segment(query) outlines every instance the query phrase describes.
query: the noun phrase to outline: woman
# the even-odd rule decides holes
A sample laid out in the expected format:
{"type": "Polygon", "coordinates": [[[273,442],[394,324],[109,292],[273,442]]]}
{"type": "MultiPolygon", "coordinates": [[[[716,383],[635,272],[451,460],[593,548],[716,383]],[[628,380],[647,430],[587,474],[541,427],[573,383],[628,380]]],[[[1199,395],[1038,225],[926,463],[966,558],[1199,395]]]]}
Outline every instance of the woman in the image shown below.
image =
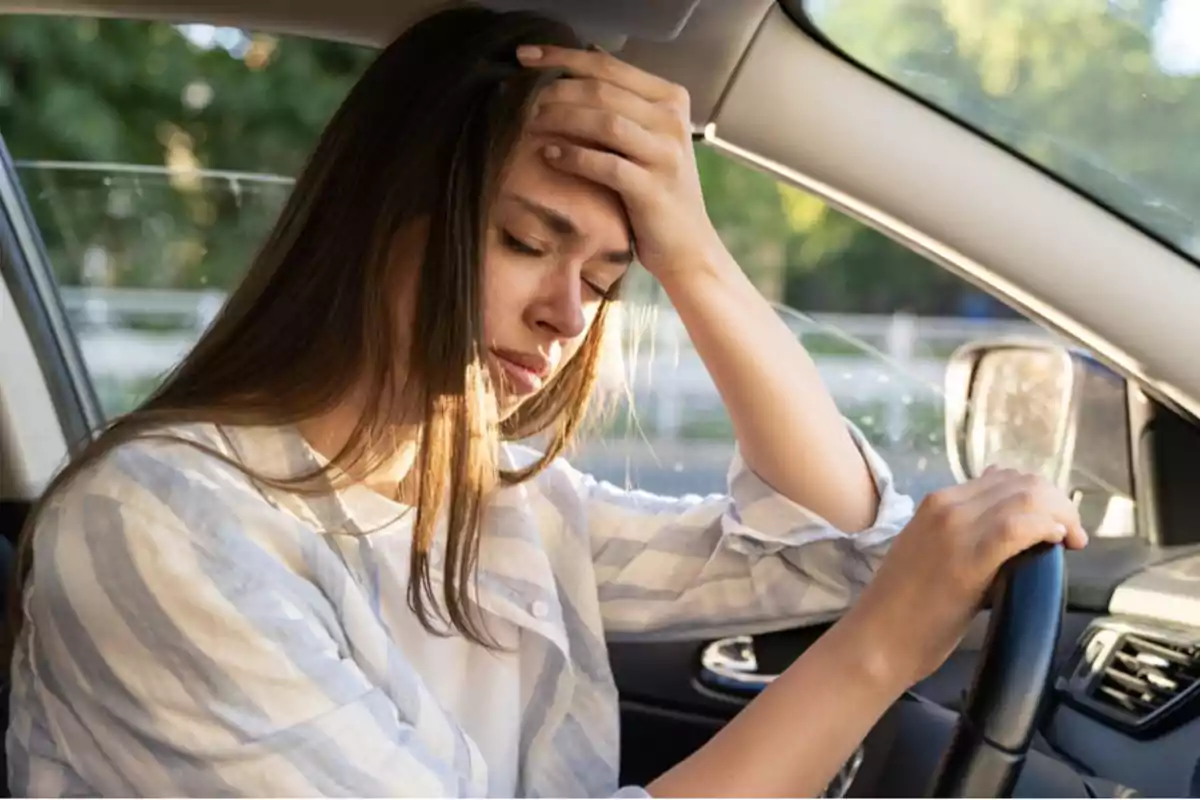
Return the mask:
{"type": "Polygon", "coordinates": [[[839,416],[806,354],[734,263],[707,220],[692,157],[685,92],[599,52],[585,50],[568,29],[535,16],[462,9],[437,14],[408,31],[377,59],[333,118],[248,277],[194,351],[145,405],[111,427],[51,485],[24,541],[25,594],[16,648],[9,753],[13,792],[22,795],[597,795],[617,792],[617,700],[604,637],[701,637],[811,623],[855,606],[762,696],[704,748],[646,788],[651,794],[815,795],[896,697],[951,652],[1001,562],[1039,540],[1081,546],[1085,538],[1067,498],[1037,480],[1004,470],[936,494],[913,515],[882,462],[839,416]],[[619,490],[574,471],[558,457],[579,426],[595,380],[605,322],[635,252],[675,305],[731,413],[739,446],[728,496],[665,498],[619,490]],[[501,443],[538,434],[549,441],[543,454],[501,443]]]}

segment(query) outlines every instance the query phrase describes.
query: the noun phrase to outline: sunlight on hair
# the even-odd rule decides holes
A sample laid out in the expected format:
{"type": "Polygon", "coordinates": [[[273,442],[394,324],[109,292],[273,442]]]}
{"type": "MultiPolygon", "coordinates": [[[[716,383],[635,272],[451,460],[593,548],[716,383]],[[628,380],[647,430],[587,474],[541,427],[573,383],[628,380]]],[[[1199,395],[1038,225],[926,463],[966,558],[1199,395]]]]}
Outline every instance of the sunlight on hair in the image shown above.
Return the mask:
{"type": "MultiPolygon", "coordinates": [[[[623,300],[614,302],[609,308],[604,338],[601,345],[601,358],[597,383],[590,406],[588,423],[575,447],[576,454],[592,449],[624,454],[625,467],[623,482],[627,488],[633,485],[635,451],[646,453],[661,468],[651,435],[644,430],[638,414],[635,386],[652,378],[663,325],[675,321],[671,312],[664,314],[662,304],[651,299],[638,301],[623,300]]],[[[678,352],[662,354],[678,361],[678,352]]]]}
{"type": "Polygon", "coordinates": [[[601,355],[596,390],[598,396],[605,397],[628,391],[629,381],[626,373],[628,361],[625,357],[623,342],[627,315],[625,302],[616,301],[611,304],[608,313],[608,322],[601,345],[601,355]]]}

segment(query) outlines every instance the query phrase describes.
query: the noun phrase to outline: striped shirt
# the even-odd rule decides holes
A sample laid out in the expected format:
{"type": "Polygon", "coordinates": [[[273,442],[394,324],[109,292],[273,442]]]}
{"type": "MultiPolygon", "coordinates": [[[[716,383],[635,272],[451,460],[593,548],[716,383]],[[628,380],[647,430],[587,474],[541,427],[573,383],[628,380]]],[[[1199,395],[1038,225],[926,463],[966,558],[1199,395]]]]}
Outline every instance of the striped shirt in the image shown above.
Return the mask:
{"type": "MultiPolygon", "coordinates": [[[[499,491],[486,508],[475,600],[500,651],[423,630],[406,602],[411,524],[402,507],[361,486],[310,496],[268,488],[196,447],[155,438],[121,444],[84,472],[38,519],[32,580],[24,599],[26,623],[14,657],[11,720],[6,739],[13,796],[646,796],[642,788],[618,786],[618,696],[604,641],[711,638],[810,624],[836,617],[871,576],[892,538],[912,514],[912,501],[896,492],[887,466],[852,427],[876,481],[882,502],[873,527],[850,536],[772,490],[734,455],[727,494],[666,498],[601,483],[560,461],[529,482],[499,491]]],[[[297,476],[323,462],[293,428],[223,428],[200,423],[171,430],[270,476],[297,476]]],[[[508,445],[503,456],[509,468],[529,463],[534,451],[508,445]]],[[[440,596],[440,548],[433,547],[434,587],[440,596]]]]}

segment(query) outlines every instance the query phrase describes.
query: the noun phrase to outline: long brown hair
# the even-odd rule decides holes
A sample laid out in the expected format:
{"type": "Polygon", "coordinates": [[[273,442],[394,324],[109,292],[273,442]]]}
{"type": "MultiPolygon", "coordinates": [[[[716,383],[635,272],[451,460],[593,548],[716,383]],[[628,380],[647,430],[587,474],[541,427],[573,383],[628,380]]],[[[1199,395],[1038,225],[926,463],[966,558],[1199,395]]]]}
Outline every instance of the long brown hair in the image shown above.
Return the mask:
{"type": "MultiPolygon", "coordinates": [[[[143,405],[109,425],[52,481],[22,530],[14,592],[19,595],[32,567],[31,538],[41,509],[78,474],[118,445],[179,423],[295,424],[340,406],[352,386],[363,392],[363,412],[346,444],[326,468],[282,479],[233,463],[253,480],[290,491],[312,492],[379,467],[381,445],[400,435],[401,421],[416,422],[420,433],[413,477],[416,500],[408,602],[428,631],[446,634],[444,622],[476,643],[492,644],[468,599],[478,560],[482,513],[488,491],[532,477],[563,451],[582,423],[597,375],[607,304],[603,305],[579,350],[543,390],[508,419],[498,420],[483,360],[481,269],[489,208],[536,93],[557,76],[521,67],[514,56],[519,44],[584,45],[569,27],[539,15],[465,7],[439,11],[410,28],[381,53],[350,92],[322,135],[269,236],[240,284],[200,341],[143,405]],[[401,320],[395,297],[401,278],[394,251],[399,236],[419,221],[426,231],[411,319],[401,320]],[[497,442],[546,433],[545,455],[517,473],[498,469],[497,442]],[[430,558],[435,529],[443,510],[447,527],[441,610],[433,589],[430,558]],[[394,352],[401,324],[412,332],[407,355],[394,352]]],[[[21,623],[21,604],[14,601],[10,643],[21,623]]]]}

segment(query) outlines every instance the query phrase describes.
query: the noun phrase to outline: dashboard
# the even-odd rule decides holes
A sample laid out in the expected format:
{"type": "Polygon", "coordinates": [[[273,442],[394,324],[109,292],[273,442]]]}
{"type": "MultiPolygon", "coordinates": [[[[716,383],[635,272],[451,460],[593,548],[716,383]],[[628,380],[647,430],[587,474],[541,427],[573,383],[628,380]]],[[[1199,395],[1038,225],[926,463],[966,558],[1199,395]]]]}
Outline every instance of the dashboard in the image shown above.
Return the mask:
{"type": "MultiPolygon", "coordinates": [[[[1195,548],[1131,550],[1115,541],[1068,567],[1069,581],[1087,602],[1076,596],[1063,620],[1057,669],[1047,712],[1012,793],[1014,797],[1114,797],[1137,796],[1200,797],[1200,553],[1195,548]]],[[[985,613],[945,665],[889,711],[864,744],[865,757],[850,765],[856,774],[850,786],[838,786],[846,797],[922,797],[946,747],[985,646],[988,619],[985,613]]]]}
{"type": "Polygon", "coordinates": [[[1119,583],[1112,592],[1107,615],[1094,618],[1084,631],[1055,684],[1057,702],[1044,729],[1046,739],[1080,770],[1138,790],[1142,794],[1160,796],[1200,796],[1200,554],[1194,553],[1143,568],[1119,583]]]}

